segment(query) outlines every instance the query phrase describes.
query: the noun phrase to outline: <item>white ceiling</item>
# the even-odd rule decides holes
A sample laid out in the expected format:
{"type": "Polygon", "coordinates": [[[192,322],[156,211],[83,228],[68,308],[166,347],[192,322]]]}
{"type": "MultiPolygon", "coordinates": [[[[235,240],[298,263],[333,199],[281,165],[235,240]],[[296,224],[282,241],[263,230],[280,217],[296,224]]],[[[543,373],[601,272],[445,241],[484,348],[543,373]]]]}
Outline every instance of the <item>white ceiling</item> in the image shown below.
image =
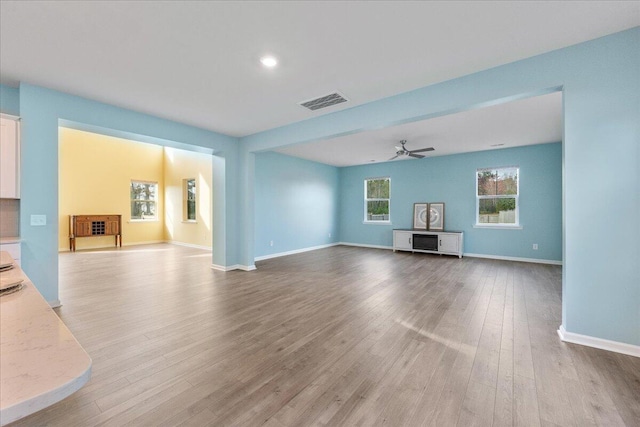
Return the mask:
{"type": "MultiPolygon", "coordinates": [[[[640,25],[640,3],[606,1],[440,2],[295,2],[19,1],[0,1],[0,82],[14,86],[23,81],[235,136],[243,136],[347,108],[570,45],[640,25]],[[312,113],[296,104],[337,90],[351,101],[312,113]],[[278,57],[281,64],[271,71],[261,67],[258,58],[268,52],[278,57]]],[[[417,138],[410,146],[430,144],[417,138]]]]}
{"type": "MultiPolygon", "coordinates": [[[[434,151],[419,153],[428,157],[439,156],[467,152],[558,142],[562,140],[562,95],[560,91],[551,94],[505,103],[497,105],[400,125],[372,131],[368,131],[309,143],[292,145],[274,150],[281,153],[336,166],[348,166],[387,161],[394,155],[400,140],[407,140],[406,147],[409,151],[433,146],[434,151]]],[[[416,160],[410,157],[402,156],[392,161],[416,160]]]]}

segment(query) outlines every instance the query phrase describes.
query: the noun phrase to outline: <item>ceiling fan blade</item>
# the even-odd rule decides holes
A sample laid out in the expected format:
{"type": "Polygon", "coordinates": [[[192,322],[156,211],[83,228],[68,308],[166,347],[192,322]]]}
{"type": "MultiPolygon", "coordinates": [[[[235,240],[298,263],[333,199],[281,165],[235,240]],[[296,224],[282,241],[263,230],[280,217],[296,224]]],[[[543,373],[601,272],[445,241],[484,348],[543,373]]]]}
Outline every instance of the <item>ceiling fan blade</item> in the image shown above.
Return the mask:
{"type": "Polygon", "coordinates": [[[415,154],[412,152],[411,151],[408,155],[408,156],[416,158],[424,158],[425,156],[419,154],[415,154]]]}
{"type": "Polygon", "coordinates": [[[412,153],[423,152],[430,151],[434,151],[434,148],[432,147],[427,147],[429,148],[425,148],[416,150],[411,150],[412,153]]]}
{"type": "Polygon", "coordinates": [[[400,156],[398,155],[397,155],[389,159],[388,160],[388,161],[396,159],[396,158],[400,156]]]}

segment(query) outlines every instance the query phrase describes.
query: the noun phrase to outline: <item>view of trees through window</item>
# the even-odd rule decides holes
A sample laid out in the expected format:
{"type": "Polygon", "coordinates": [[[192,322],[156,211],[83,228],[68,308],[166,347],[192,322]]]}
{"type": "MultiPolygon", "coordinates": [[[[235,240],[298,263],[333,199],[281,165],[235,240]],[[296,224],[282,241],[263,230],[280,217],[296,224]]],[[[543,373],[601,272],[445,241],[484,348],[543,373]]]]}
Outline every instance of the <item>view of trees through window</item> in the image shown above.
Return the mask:
{"type": "Polygon", "coordinates": [[[477,223],[482,224],[517,224],[518,188],[519,168],[515,167],[504,167],[506,168],[484,169],[477,170],[477,223]]]}
{"type": "Polygon", "coordinates": [[[132,181],[130,187],[131,209],[131,219],[156,219],[156,214],[157,190],[157,183],[153,182],[132,181]]]}
{"type": "Polygon", "coordinates": [[[365,221],[390,221],[390,178],[365,179],[365,207],[366,211],[365,216],[365,221]]]}
{"type": "Polygon", "coordinates": [[[185,179],[186,204],[186,220],[192,221],[196,220],[196,179],[185,179]]]}

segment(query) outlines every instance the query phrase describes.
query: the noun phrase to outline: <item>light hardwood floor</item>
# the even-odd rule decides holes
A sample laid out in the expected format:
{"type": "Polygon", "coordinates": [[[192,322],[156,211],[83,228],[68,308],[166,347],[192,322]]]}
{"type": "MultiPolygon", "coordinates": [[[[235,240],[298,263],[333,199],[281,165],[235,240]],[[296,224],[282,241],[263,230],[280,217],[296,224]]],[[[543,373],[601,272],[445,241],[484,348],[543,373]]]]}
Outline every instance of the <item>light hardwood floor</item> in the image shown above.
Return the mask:
{"type": "Polygon", "coordinates": [[[561,322],[561,268],[556,266],[406,253],[339,246],[257,263],[257,272],[219,272],[211,269],[210,253],[170,244],[60,254],[60,316],[93,359],[93,378],[84,388],[61,402],[20,421],[14,426],[175,425],[303,426],[310,425],[469,426],[474,425],[521,426],[640,426],[640,359],[560,342],[556,331],[561,322]]]}

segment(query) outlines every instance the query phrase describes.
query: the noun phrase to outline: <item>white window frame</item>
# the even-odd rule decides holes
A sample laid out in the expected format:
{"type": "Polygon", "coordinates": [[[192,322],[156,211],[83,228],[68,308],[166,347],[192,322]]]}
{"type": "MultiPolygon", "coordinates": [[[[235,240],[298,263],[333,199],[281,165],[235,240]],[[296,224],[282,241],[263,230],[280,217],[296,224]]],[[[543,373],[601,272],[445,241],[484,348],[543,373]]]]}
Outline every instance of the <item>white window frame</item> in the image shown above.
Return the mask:
{"type": "Polygon", "coordinates": [[[142,201],[147,202],[147,200],[135,199],[131,199],[131,185],[135,183],[142,184],[151,184],[155,185],[155,198],[152,202],[154,203],[155,207],[155,216],[142,216],[142,218],[133,218],[130,206],[130,222],[143,222],[158,221],[158,195],[159,187],[158,182],[152,181],[140,180],[132,179],[130,182],[129,197],[130,203],[136,201],[142,201]]]}
{"type": "Polygon", "coordinates": [[[391,178],[388,176],[381,177],[370,177],[364,179],[364,187],[363,189],[364,193],[363,216],[363,224],[384,225],[391,224],[391,178]],[[388,180],[389,184],[389,198],[379,198],[367,199],[367,185],[368,181],[379,180],[383,179],[388,180]],[[386,220],[369,220],[367,216],[368,212],[368,201],[388,201],[389,210],[388,219],[386,220]]]}
{"type": "Polygon", "coordinates": [[[183,181],[183,222],[189,223],[193,223],[197,222],[197,187],[197,180],[194,178],[184,178],[183,181]],[[194,200],[193,198],[194,206],[194,212],[195,218],[191,219],[188,216],[189,191],[189,184],[190,180],[194,182],[194,200]]]}
{"type": "Polygon", "coordinates": [[[520,167],[516,165],[512,165],[506,166],[480,168],[476,169],[474,176],[475,184],[475,195],[476,199],[475,216],[475,221],[474,228],[512,229],[522,229],[519,218],[519,214],[520,202],[519,204],[521,174],[520,167]],[[498,171],[501,169],[515,169],[517,170],[517,183],[516,190],[518,192],[514,195],[490,195],[484,196],[478,195],[478,173],[484,171],[498,171]],[[494,199],[497,198],[515,198],[515,223],[495,223],[491,224],[479,222],[479,207],[481,199],[494,199]]]}

